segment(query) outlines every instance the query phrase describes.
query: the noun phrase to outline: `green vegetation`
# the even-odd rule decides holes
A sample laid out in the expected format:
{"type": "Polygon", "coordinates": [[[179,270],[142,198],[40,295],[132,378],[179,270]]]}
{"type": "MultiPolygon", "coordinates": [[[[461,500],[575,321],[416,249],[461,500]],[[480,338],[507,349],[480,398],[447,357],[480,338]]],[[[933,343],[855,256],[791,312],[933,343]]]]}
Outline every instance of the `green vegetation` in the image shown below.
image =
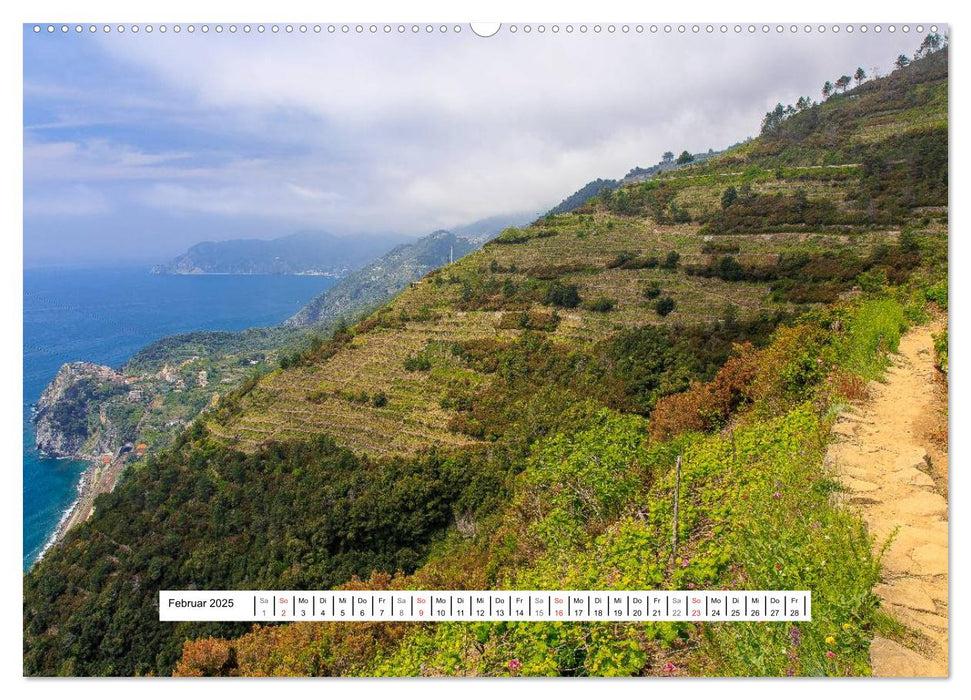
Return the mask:
{"type": "Polygon", "coordinates": [[[586,310],[602,313],[606,313],[612,311],[616,305],[617,301],[602,295],[588,302],[585,306],[586,310]]]}
{"type": "Polygon", "coordinates": [[[675,309],[676,303],[671,297],[667,296],[656,299],[654,307],[656,313],[662,318],[668,315],[675,309]]]}
{"type": "Polygon", "coordinates": [[[814,590],[814,615],[812,623],[697,625],[686,623],[442,623],[431,625],[377,625],[365,631],[325,623],[260,628],[237,639],[201,639],[186,646],[178,672],[187,676],[214,672],[231,675],[327,673],[337,669],[348,675],[852,675],[867,674],[869,637],[881,619],[872,589],[879,572],[864,525],[829,497],[837,486],[823,462],[836,371],[853,371],[856,360],[842,361],[849,346],[859,342],[869,365],[882,355],[867,339],[881,313],[900,316],[902,304],[881,299],[834,309],[813,320],[779,331],[771,344],[757,354],[744,381],[745,395],[732,407],[736,425],[730,432],[684,432],[653,440],[651,425],[678,404],[659,405],[650,420],[597,410],[572,429],[537,442],[511,486],[511,495],[499,518],[482,517],[472,538],[455,533],[441,541],[414,575],[395,578],[392,587],[503,587],[527,589],[785,588],[814,590]],[[671,538],[675,456],[682,455],[678,557],[672,558],[671,538]],[[806,371],[822,358],[826,371],[806,371]],[[231,669],[213,662],[235,658],[231,669]]]}
{"type": "Polygon", "coordinates": [[[25,669],[27,673],[231,675],[303,674],[366,675],[866,675],[873,630],[888,627],[872,592],[880,567],[864,525],[832,497],[839,485],[823,458],[835,412],[862,382],[879,377],[908,324],[947,304],[946,118],[947,52],[945,48],[815,106],[805,102],[759,138],[717,155],[594,195],[571,213],[552,214],[525,228],[508,229],[483,249],[428,275],[365,319],[309,341],[279,369],[248,380],[166,450],[145,461],[25,578],[25,669]],[[671,588],[812,589],[813,622],[793,624],[584,623],[298,624],[286,626],[160,625],[147,600],[161,587],[222,588],[671,588]],[[682,457],[677,557],[672,548],[674,464],[682,457]]]}
{"type": "Polygon", "coordinates": [[[580,302],[580,298],[577,285],[573,284],[561,284],[557,283],[550,286],[545,298],[546,303],[550,305],[566,308],[574,308],[578,306],[580,302]]]}
{"type": "Polygon", "coordinates": [[[648,299],[655,299],[659,297],[662,292],[662,288],[659,282],[655,280],[647,284],[644,289],[644,296],[648,299]]]}
{"type": "Polygon", "coordinates": [[[249,625],[162,625],[157,620],[157,589],[182,586],[190,578],[199,588],[323,587],[340,585],[353,575],[368,575],[372,570],[413,571],[449,523],[453,507],[475,509],[480,494],[495,488],[468,458],[431,455],[408,461],[369,462],[338,447],[329,438],[275,445],[250,456],[213,445],[198,424],[174,448],[137,466],[121,486],[98,500],[98,516],[69,534],[63,546],[50,551],[40,567],[67,575],[26,586],[26,633],[31,642],[24,661],[27,674],[125,675],[170,672],[181,652],[181,639],[206,634],[241,634],[249,625]],[[87,571],[82,589],[74,576],[87,571]]]}
{"type": "Polygon", "coordinates": [[[946,376],[948,373],[948,333],[946,330],[933,336],[935,353],[935,364],[946,376]]]}

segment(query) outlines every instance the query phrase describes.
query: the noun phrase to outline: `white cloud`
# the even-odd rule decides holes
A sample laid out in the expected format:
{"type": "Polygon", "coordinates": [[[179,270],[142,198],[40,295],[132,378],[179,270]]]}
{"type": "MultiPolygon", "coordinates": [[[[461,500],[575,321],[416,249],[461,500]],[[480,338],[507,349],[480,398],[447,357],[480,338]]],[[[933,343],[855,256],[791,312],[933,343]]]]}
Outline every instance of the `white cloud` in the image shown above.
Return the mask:
{"type": "Polygon", "coordinates": [[[89,78],[83,89],[57,84],[55,75],[28,79],[25,99],[55,104],[55,117],[39,122],[25,140],[25,186],[32,196],[48,187],[112,183],[112,204],[130,203],[176,213],[263,218],[340,230],[422,232],[507,212],[543,210],[594,177],[620,177],[631,167],[651,165],[666,150],[721,148],[756,132],[762,114],[778,101],[792,102],[802,93],[815,97],[823,81],[859,66],[890,65],[893,57],[920,41],[913,36],[753,35],[500,35],[489,40],[471,36],[191,35],[165,34],[85,37],[98,43],[122,80],[89,78]],[[58,124],[111,123],[110,137],[54,140],[58,124]]]}

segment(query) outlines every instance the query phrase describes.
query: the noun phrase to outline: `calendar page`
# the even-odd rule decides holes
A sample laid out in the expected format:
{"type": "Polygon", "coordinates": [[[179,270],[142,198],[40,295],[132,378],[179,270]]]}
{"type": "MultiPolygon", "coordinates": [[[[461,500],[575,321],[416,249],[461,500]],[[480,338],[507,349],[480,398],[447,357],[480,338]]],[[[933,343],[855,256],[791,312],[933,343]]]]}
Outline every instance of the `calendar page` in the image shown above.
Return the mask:
{"type": "Polygon", "coordinates": [[[23,675],[82,677],[536,677],[948,677],[948,344],[949,26],[942,22],[691,22],[625,21],[437,22],[418,12],[411,21],[286,21],[267,6],[266,21],[132,22],[46,17],[23,24],[23,675]]]}

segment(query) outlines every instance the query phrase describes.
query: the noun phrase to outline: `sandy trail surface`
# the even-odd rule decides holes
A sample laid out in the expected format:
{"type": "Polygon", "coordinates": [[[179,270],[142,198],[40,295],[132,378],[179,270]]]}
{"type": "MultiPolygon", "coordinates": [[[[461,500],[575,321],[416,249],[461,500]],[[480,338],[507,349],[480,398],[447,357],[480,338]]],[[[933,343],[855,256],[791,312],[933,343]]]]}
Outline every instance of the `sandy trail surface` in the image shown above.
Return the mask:
{"type": "Polygon", "coordinates": [[[869,384],[867,400],[843,413],[834,426],[836,437],[829,450],[828,460],[836,469],[845,488],[842,502],[859,513],[876,539],[877,550],[890,543],[883,555],[881,581],[873,590],[882,600],[883,611],[907,629],[894,639],[876,635],[870,648],[873,676],[948,676],[948,512],[947,489],[947,388],[934,363],[933,334],[944,328],[943,320],[912,329],[904,335],[883,380],[869,384]]]}

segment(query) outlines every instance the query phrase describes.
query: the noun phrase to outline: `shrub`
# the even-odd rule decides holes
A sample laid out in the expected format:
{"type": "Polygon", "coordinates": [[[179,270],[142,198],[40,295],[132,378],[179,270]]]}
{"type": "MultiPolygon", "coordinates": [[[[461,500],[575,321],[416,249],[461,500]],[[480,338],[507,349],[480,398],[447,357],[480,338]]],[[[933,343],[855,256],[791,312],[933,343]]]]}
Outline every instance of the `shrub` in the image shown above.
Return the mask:
{"type": "Polygon", "coordinates": [[[673,311],[676,305],[674,299],[669,296],[665,296],[657,299],[654,308],[657,314],[662,317],[665,317],[673,311]]]}
{"type": "Polygon", "coordinates": [[[726,362],[711,381],[706,383],[693,382],[689,390],[662,398],[658,401],[650,417],[650,432],[653,439],[660,441],[668,440],[684,432],[697,431],[709,431],[721,426],[732,412],[749,398],[747,391],[758,371],[759,353],[749,344],[735,346],[735,355],[726,362]]]}
{"type": "Polygon", "coordinates": [[[946,330],[933,336],[935,354],[935,363],[938,369],[947,375],[948,371],[948,331],[946,330]]]}
{"type": "Polygon", "coordinates": [[[670,251],[665,257],[664,261],[660,264],[663,269],[673,270],[677,268],[680,260],[680,255],[675,251],[670,251]]]}
{"type": "Polygon", "coordinates": [[[616,300],[603,296],[601,296],[596,299],[589,302],[585,305],[586,309],[591,311],[604,313],[612,311],[616,305],[616,300]]]}
{"type": "Polygon", "coordinates": [[[372,403],[374,407],[380,408],[386,406],[388,402],[387,394],[383,391],[378,391],[373,395],[372,399],[372,403]]]}
{"type": "Polygon", "coordinates": [[[898,243],[899,247],[905,252],[912,253],[918,253],[920,250],[920,241],[916,234],[910,229],[903,230],[899,236],[898,243]]]}
{"type": "Polygon", "coordinates": [[[655,299],[659,297],[662,291],[660,283],[656,281],[652,281],[644,288],[643,292],[644,296],[648,299],[655,299]]]}
{"type": "Polygon", "coordinates": [[[328,391],[323,389],[317,389],[307,394],[306,398],[309,402],[317,404],[323,403],[332,394],[328,391]]]}
{"type": "Polygon", "coordinates": [[[872,269],[858,275],[856,281],[861,290],[865,292],[872,293],[881,291],[888,283],[886,271],[883,269],[872,269]]]}
{"type": "Polygon", "coordinates": [[[607,269],[613,269],[623,267],[628,263],[635,260],[638,256],[634,253],[625,251],[619,254],[606,265],[607,269]]]}
{"type": "Polygon", "coordinates": [[[738,192],[734,186],[729,186],[724,192],[721,198],[721,203],[722,209],[726,209],[734,203],[738,198],[738,192]]]}
{"type": "Polygon", "coordinates": [[[833,373],[829,380],[831,396],[837,397],[843,400],[854,402],[866,400],[869,396],[869,392],[867,386],[867,382],[857,375],[852,373],[837,370],[833,373]]]}
{"type": "Polygon", "coordinates": [[[514,312],[503,313],[495,327],[502,329],[514,329],[548,331],[555,330],[560,320],[559,316],[555,311],[537,310],[514,312]]]}
{"type": "Polygon", "coordinates": [[[925,289],[925,297],[928,301],[932,301],[946,311],[948,308],[948,288],[947,279],[940,281],[925,289]]]}
{"type": "Polygon", "coordinates": [[[577,285],[573,284],[564,284],[557,282],[551,285],[546,295],[546,303],[550,305],[566,308],[576,308],[580,303],[580,297],[577,285]]]}
{"type": "Polygon", "coordinates": [[[425,353],[417,353],[406,358],[404,362],[404,369],[408,371],[429,371],[431,368],[431,364],[430,360],[425,353]]]}

